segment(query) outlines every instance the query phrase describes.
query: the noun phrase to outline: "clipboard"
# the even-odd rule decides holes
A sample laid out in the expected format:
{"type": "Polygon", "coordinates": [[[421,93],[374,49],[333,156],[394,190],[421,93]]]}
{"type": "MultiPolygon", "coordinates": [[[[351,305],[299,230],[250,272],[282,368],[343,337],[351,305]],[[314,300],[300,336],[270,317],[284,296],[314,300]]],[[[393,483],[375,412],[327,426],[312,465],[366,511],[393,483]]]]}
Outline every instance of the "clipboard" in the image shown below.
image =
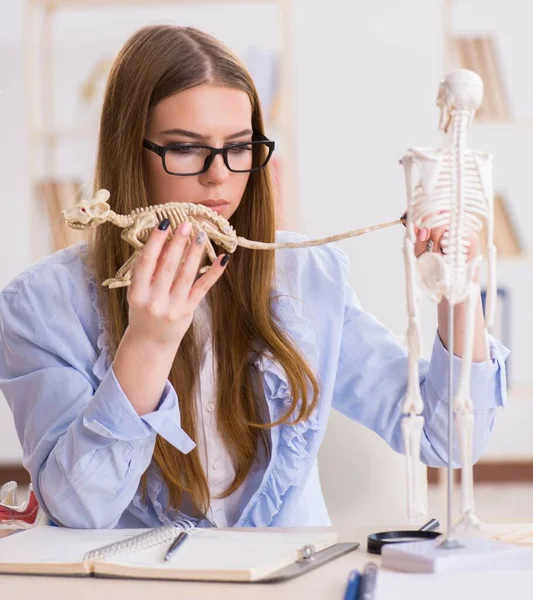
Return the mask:
{"type": "Polygon", "coordinates": [[[356,542],[350,543],[339,543],[319,552],[314,552],[307,556],[305,556],[296,562],[273,573],[267,577],[259,580],[253,583],[274,583],[286,581],[292,579],[317,568],[335,559],[351,552],[359,548],[360,544],[356,542]]]}

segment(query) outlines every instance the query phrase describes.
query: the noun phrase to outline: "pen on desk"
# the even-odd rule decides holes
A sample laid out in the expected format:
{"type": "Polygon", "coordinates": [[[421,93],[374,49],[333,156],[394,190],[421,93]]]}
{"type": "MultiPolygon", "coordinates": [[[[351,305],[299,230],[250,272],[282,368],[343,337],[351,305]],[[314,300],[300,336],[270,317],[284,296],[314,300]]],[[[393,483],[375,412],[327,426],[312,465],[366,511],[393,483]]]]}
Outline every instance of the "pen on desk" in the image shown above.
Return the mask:
{"type": "Polygon", "coordinates": [[[344,600],[357,600],[358,596],[359,586],[360,588],[361,575],[358,570],[352,570],[349,575],[346,587],[344,596],[344,600]]]}
{"type": "Polygon", "coordinates": [[[369,562],[364,568],[363,574],[361,578],[359,593],[356,600],[374,600],[378,569],[375,563],[369,562]]]}
{"type": "Polygon", "coordinates": [[[174,554],[177,550],[186,540],[188,538],[188,534],[185,532],[181,532],[174,540],[171,544],[165,556],[165,561],[168,561],[174,554]]]}

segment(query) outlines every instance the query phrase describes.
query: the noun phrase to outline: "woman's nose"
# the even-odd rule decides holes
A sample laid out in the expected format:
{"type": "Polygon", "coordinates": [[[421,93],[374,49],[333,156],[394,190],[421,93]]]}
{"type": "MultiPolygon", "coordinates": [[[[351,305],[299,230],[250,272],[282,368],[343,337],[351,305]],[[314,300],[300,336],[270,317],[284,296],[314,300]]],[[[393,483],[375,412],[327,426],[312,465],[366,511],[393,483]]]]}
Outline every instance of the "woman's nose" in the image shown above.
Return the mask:
{"type": "Polygon", "coordinates": [[[223,159],[223,155],[217,155],[214,159],[208,170],[204,175],[209,182],[218,183],[223,182],[227,180],[229,176],[229,171],[223,159]]]}

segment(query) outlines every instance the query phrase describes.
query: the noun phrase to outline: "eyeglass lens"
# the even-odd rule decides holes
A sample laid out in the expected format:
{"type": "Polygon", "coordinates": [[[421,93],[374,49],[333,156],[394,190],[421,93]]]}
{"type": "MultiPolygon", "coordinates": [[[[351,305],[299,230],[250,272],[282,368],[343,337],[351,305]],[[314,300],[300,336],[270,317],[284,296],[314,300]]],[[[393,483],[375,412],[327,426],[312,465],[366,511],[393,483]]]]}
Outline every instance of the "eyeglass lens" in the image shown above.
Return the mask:
{"type": "MultiPolygon", "coordinates": [[[[183,145],[178,147],[167,150],[165,154],[165,164],[167,171],[177,175],[182,174],[194,174],[202,171],[210,155],[210,149],[206,147],[197,145],[183,145]]],[[[226,154],[228,167],[231,171],[242,172],[246,172],[264,166],[268,156],[269,150],[266,144],[259,142],[235,145],[228,148],[226,154]]]]}

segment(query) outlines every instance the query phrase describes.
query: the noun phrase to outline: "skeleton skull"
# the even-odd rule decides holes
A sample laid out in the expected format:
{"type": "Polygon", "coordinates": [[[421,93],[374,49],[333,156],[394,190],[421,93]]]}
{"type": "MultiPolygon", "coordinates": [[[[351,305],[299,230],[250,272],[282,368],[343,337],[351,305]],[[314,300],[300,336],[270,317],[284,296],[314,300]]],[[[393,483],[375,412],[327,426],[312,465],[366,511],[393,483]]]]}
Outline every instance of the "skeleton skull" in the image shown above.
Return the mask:
{"type": "Polygon", "coordinates": [[[440,110],[439,128],[446,132],[450,123],[452,110],[466,110],[471,112],[471,119],[481,104],[483,99],[483,83],[481,79],[475,72],[465,69],[459,69],[452,72],[441,80],[436,103],[440,110]]]}
{"type": "Polygon", "coordinates": [[[93,200],[87,201],[82,201],[69,209],[62,211],[62,216],[65,222],[71,227],[77,229],[86,229],[100,224],[106,221],[110,214],[111,210],[107,201],[110,196],[109,191],[102,189],[97,192],[93,200]]]}

